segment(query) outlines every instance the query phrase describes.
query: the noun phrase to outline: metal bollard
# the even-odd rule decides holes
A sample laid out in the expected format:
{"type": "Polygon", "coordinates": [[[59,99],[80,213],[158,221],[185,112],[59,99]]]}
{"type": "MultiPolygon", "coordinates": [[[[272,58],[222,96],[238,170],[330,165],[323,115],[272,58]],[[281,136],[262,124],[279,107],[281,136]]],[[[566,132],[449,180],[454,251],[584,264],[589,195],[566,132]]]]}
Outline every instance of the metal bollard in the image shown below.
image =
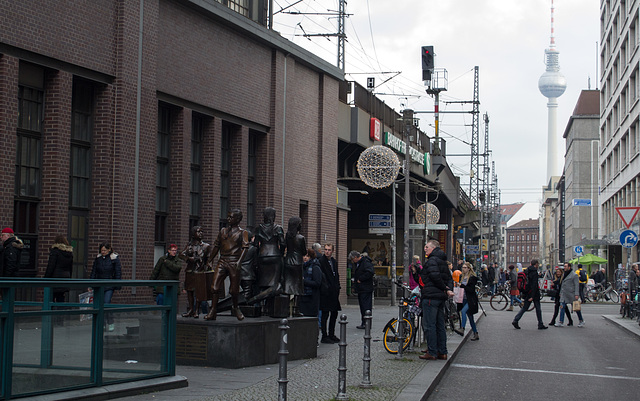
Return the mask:
{"type": "Polygon", "coordinates": [[[370,310],[366,310],[364,319],[365,321],[364,345],[363,368],[363,377],[362,381],[359,386],[361,388],[371,388],[372,384],[370,380],[371,344],[371,333],[372,315],[370,310]]]}
{"type": "Polygon", "coordinates": [[[346,373],[347,369],[346,364],[346,350],[347,346],[346,337],[346,332],[347,318],[346,314],[342,314],[340,318],[340,332],[339,353],[339,362],[338,373],[339,371],[338,393],[335,398],[335,400],[340,401],[345,401],[349,399],[346,394],[346,373]]]}
{"type": "Polygon", "coordinates": [[[403,318],[404,310],[404,299],[401,299],[399,306],[399,313],[397,323],[397,332],[396,339],[398,342],[398,351],[396,355],[396,359],[403,359],[404,341],[405,340],[404,333],[404,316],[403,318]]]}
{"type": "Polygon", "coordinates": [[[287,335],[287,331],[289,328],[287,319],[282,319],[279,327],[281,331],[280,344],[280,348],[278,353],[279,357],[279,367],[278,390],[278,401],[286,401],[287,397],[287,385],[288,381],[287,376],[287,354],[288,356],[287,344],[288,340],[287,335]]]}

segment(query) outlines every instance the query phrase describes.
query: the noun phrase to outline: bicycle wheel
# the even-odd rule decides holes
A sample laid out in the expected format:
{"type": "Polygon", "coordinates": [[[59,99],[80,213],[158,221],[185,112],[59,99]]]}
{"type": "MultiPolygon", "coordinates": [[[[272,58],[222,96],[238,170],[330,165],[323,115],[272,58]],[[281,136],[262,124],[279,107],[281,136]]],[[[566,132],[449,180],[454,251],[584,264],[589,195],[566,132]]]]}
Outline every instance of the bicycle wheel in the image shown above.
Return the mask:
{"type": "Polygon", "coordinates": [[[499,295],[495,295],[490,298],[490,304],[491,306],[494,310],[501,311],[505,309],[509,303],[509,301],[507,297],[503,294],[497,294],[499,295]]]}
{"type": "Polygon", "coordinates": [[[615,290],[611,290],[608,294],[611,301],[615,303],[619,303],[620,299],[619,295],[615,290]]]}
{"type": "MultiPolygon", "coordinates": [[[[397,329],[398,321],[395,317],[393,320],[388,323],[384,331],[383,340],[383,344],[386,351],[392,354],[396,354],[398,352],[397,333],[397,329]]],[[[405,350],[409,345],[415,333],[414,328],[410,321],[404,318],[404,331],[403,329],[404,335],[403,350],[405,350]]]]}
{"type": "Polygon", "coordinates": [[[594,290],[592,291],[590,291],[587,296],[591,302],[598,302],[599,296],[599,292],[594,290]]]}

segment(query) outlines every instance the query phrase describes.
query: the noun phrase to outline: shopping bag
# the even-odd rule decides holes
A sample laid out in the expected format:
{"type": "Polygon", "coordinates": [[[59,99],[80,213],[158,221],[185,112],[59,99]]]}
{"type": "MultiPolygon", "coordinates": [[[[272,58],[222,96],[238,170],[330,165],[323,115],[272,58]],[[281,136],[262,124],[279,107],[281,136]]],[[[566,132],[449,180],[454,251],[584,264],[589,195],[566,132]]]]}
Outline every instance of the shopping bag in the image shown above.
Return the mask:
{"type": "Polygon", "coordinates": [[[454,302],[459,304],[463,303],[464,295],[464,289],[463,289],[460,287],[454,287],[454,298],[453,296],[454,302]]]}
{"type": "Polygon", "coordinates": [[[580,311],[581,309],[581,302],[578,300],[574,301],[573,300],[572,310],[575,311],[580,311]]]}

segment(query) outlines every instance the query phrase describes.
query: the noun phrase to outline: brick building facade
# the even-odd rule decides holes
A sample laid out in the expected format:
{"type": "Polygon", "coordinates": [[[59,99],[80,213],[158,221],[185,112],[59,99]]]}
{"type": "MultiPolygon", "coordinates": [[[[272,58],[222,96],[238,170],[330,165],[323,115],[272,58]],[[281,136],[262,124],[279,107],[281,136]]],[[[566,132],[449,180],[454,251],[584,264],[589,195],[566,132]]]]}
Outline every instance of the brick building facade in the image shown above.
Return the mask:
{"type": "Polygon", "coordinates": [[[514,224],[506,229],[506,265],[515,265],[520,262],[524,268],[530,265],[531,260],[535,259],[540,260],[539,239],[539,221],[536,219],[527,219],[514,224]]]}
{"type": "MultiPolygon", "coordinates": [[[[346,212],[336,209],[338,85],[343,79],[341,71],[262,26],[216,2],[177,0],[112,1],[92,2],[5,2],[0,5],[0,134],[0,156],[5,162],[5,173],[0,178],[0,226],[11,226],[30,248],[20,272],[24,276],[42,276],[54,235],[65,234],[74,243],[74,277],[87,277],[100,242],[109,240],[122,259],[124,279],[148,279],[155,260],[168,243],[187,244],[191,225],[202,225],[208,242],[212,242],[230,208],[240,208],[245,216],[241,226],[251,228],[260,223],[263,207],[272,206],[278,211],[277,221],[285,227],[289,217],[300,215],[307,242],[335,242],[337,261],[346,259],[346,212]]],[[[141,289],[135,295],[126,289],[114,301],[151,302],[149,290],[141,289]]],[[[345,279],[345,264],[338,263],[345,279]]]]}

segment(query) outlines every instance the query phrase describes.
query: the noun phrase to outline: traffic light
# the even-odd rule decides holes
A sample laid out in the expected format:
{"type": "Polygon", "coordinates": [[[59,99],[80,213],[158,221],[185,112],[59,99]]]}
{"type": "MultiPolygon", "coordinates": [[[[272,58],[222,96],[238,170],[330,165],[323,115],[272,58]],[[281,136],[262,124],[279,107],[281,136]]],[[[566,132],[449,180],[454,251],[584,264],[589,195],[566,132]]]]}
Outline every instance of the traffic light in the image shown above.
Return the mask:
{"type": "Polygon", "coordinates": [[[427,80],[431,80],[431,74],[434,69],[434,55],[433,46],[422,46],[422,53],[421,53],[423,77],[423,81],[427,80]]]}

